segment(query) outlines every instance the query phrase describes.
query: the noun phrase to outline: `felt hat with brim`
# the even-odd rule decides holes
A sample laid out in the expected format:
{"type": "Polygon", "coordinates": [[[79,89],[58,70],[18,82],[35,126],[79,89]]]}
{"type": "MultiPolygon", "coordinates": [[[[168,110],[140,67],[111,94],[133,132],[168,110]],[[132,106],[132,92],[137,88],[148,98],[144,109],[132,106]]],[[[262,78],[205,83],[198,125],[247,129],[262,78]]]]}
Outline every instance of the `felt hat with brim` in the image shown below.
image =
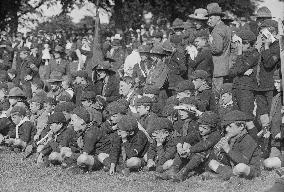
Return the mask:
{"type": "Polygon", "coordinates": [[[150,53],[151,49],[151,46],[147,45],[142,45],[138,47],[138,52],[141,53],[145,53],[143,54],[150,53]]]}
{"type": "Polygon", "coordinates": [[[219,124],[220,121],[219,116],[215,113],[211,111],[207,111],[203,113],[202,113],[198,120],[198,123],[201,125],[207,125],[211,127],[216,129],[218,124],[219,124]]]}
{"type": "Polygon", "coordinates": [[[199,9],[195,9],[194,13],[190,15],[189,14],[189,18],[196,20],[208,20],[208,17],[205,16],[209,14],[208,13],[206,9],[200,8],[199,9]]]}
{"type": "Polygon", "coordinates": [[[155,55],[167,55],[163,48],[161,44],[157,44],[159,45],[156,45],[151,49],[150,54],[155,55]]]}
{"type": "Polygon", "coordinates": [[[109,61],[104,61],[100,63],[95,69],[98,71],[102,71],[115,72],[111,65],[109,61]]]}
{"type": "Polygon", "coordinates": [[[270,19],[267,19],[265,20],[261,23],[260,28],[265,28],[272,27],[276,29],[278,29],[278,22],[274,20],[270,19]]]}
{"type": "Polygon", "coordinates": [[[31,50],[27,47],[22,47],[20,50],[20,52],[29,52],[31,50]]]}
{"type": "Polygon", "coordinates": [[[167,51],[168,52],[174,52],[175,50],[174,46],[172,45],[169,39],[165,41],[162,45],[163,50],[167,51]]]}
{"type": "Polygon", "coordinates": [[[62,47],[58,45],[57,45],[54,50],[54,52],[63,53],[64,51],[63,47],[62,47]]]}
{"type": "Polygon", "coordinates": [[[9,97],[21,97],[25,98],[26,97],[24,91],[23,93],[23,89],[22,91],[19,87],[15,87],[10,90],[8,95],[6,96],[9,97]]]}
{"type": "Polygon", "coordinates": [[[208,79],[209,75],[206,71],[202,70],[195,70],[190,77],[192,79],[206,79],[204,80],[208,79]]]}
{"type": "Polygon", "coordinates": [[[164,130],[170,132],[173,130],[173,126],[172,122],[168,119],[164,117],[159,117],[157,118],[156,118],[152,121],[149,122],[149,125],[150,129],[146,131],[150,134],[150,135],[157,131],[164,130]]]}
{"type": "Polygon", "coordinates": [[[59,77],[55,77],[51,79],[48,79],[47,82],[49,83],[58,83],[63,81],[63,79],[59,77]]]}
{"type": "Polygon", "coordinates": [[[227,14],[222,18],[222,21],[226,22],[230,23],[228,22],[233,22],[235,19],[231,16],[227,14]]]}
{"type": "Polygon", "coordinates": [[[272,18],[272,13],[271,12],[267,7],[263,6],[264,7],[260,7],[257,11],[256,16],[258,18],[272,18]]]}
{"type": "Polygon", "coordinates": [[[213,16],[213,15],[217,16],[221,16],[222,17],[226,15],[224,14],[226,13],[222,12],[222,8],[220,7],[218,3],[211,3],[207,5],[207,9],[208,13],[206,16],[207,17],[213,16]]]}
{"type": "Polygon", "coordinates": [[[172,26],[172,28],[176,30],[179,29],[184,29],[184,24],[182,20],[178,18],[176,18],[173,23],[172,26]]]}

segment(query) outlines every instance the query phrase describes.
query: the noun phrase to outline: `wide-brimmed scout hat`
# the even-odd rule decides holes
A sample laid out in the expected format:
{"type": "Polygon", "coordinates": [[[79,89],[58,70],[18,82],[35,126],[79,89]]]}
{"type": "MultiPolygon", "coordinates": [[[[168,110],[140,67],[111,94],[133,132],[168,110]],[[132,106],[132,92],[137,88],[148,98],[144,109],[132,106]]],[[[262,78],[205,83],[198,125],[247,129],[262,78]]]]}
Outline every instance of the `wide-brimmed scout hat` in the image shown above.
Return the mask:
{"type": "Polygon", "coordinates": [[[24,92],[23,91],[23,90],[18,87],[16,87],[12,88],[9,92],[9,94],[5,97],[21,97],[25,98],[26,97],[24,92]]]}
{"type": "Polygon", "coordinates": [[[208,14],[205,16],[208,17],[215,15],[220,16],[222,17],[226,15],[224,14],[226,13],[222,12],[222,8],[220,7],[218,3],[211,3],[207,5],[207,8],[208,14]]]}
{"type": "Polygon", "coordinates": [[[190,19],[199,20],[208,20],[208,17],[206,17],[208,14],[207,10],[202,8],[198,8],[200,9],[195,9],[194,13],[188,16],[190,19]]]}

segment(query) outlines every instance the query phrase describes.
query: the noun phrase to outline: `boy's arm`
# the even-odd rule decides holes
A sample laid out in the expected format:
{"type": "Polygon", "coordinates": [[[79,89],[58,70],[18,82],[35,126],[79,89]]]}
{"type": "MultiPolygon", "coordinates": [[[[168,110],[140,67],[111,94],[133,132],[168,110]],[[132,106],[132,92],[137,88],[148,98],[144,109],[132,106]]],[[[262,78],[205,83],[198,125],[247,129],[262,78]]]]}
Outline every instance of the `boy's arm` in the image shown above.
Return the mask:
{"type": "Polygon", "coordinates": [[[159,159],[157,164],[159,165],[163,165],[167,160],[173,159],[177,151],[176,144],[177,146],[178,140],[179,139],[175,138],[170,140],[169,141],[168,145],[167,145],[165,150],[161,150],[161,154],[158,149],[158,155],[159,159]]]}
{"type": "Polygon", "coordinates": [[[144,133],[142,131],[138,131],[137,135],[138,134],[139,134],[135,143],[131,143],[127,140],[123,145],[125,148],[126,154],[128,158],[135,157],[139,156],[137,155],[139,154],[143,151],[148,142],[148,140],[144,133]]]}
{"type": "Polygon", "coordinates": [[[207,138],[209,139],[199,141],[198,143],[191,147],[190,152],[193,153],[197,153],[201,152],[206,151],[215,146],[221,138],[221,136],[219,132],[217,131],[213,133],[207,138]]]}

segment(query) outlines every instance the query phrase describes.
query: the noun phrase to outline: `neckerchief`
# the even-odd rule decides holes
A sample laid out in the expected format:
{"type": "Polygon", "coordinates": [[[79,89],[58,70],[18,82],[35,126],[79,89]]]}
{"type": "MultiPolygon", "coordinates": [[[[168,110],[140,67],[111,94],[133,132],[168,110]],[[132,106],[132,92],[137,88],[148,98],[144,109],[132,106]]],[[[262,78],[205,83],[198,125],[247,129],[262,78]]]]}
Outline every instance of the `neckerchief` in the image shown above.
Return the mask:
{"type": "Polygon", "coordinates": [[[19,127],[24,123],[29,121],[30,120],[26,117],[24,117],[15,128],[16,128],[16,139],[19,139],[19,127]]]}

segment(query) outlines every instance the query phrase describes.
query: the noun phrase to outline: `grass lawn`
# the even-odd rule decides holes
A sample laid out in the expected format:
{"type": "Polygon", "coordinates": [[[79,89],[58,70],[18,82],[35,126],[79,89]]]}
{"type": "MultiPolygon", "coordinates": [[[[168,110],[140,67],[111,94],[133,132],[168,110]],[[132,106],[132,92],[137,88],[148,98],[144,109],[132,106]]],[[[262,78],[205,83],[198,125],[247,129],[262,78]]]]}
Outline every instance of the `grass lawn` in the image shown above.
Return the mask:
{"type": "Polygon", "coordinates": [[[52,191],[57,192],[108,192],[161,192],[241,192],[262,192],[274,183],[277,176],[274,172],[263,171],[262,176],[251,181],[239,178],[233,178],[227,182],[223,182],[216,180],[203,181],[197,176],[190,178],[184,182],[180,183],[175,183],[167,181],[155,180],[154,173],[133,173],[128,177],[124,177],[118,173],[114,176],[110,176],[106,173],[102,171],[95,172],[78,175],[73,175],[65,170],[58,167],[38,168],[30,159],[23,161],[21,159],[23,154],[17,154],[2,149],[0,152],[0,191],[3,192],[17,191],[24,192],[48,192],[52,191]]]}

